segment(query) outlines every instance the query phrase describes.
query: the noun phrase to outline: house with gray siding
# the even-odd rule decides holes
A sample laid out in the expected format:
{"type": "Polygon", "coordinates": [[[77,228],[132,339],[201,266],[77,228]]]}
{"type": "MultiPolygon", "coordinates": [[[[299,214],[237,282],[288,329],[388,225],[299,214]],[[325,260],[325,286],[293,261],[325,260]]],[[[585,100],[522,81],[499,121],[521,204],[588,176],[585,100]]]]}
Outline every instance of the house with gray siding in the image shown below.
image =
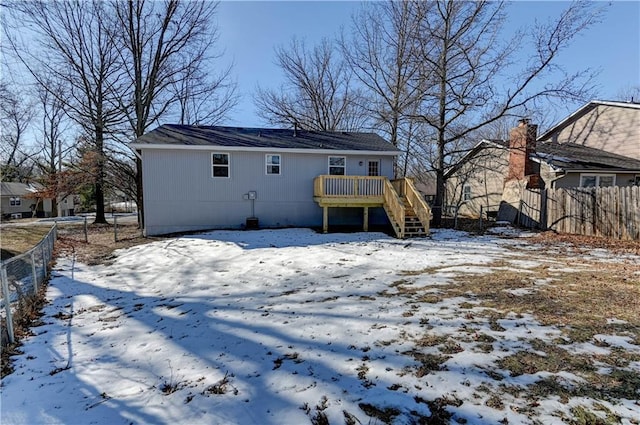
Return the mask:
{"type": "Polygon", "coordinates": [[[316,227],[332,225],[362,225],[367,228],[368,224],[393,225],[400,221],[404,232],[405,217],[399,218],[399,193],[392,197],[395,158],[399,152],[395,147],[376,134],[347,132],[320,132],[289,129],[272,129],[207,126],[163,125],[137,139],[131,146],[142,161],[144,229],[146,235],[214,229],[237,229],[249,227],[316,227]]]}
{"type": "Polygon", "coordinates": [[[0,182],[0,215],[3,220],[9,219],[37,217],[50,217],[52,214],[52,204],[51,200],[38,196],[38,192],[42,189],[42,186],[34,183],[10,182],[0,182]]]}
{"type": "MultiPolygon", "coordinates": [[[[513,204],[516,210],[523,189],[529,189],[622,186],[640,185],[640,159],[611,152],[615,146],[610,146],[608,151],[592,146],[603,146],[592,138],[590,145],[575,143],[568,140],[549,139],[547,132],[544,141],[536,137],[537,127],[524,119],[510,134],[510,140],[482,140],[444,175],[447,179],[446,190],[446,203],[455,207],[461,216],[478,217],[481,211],[495,212],[502,203],[513,204]]],[[[636,129],[618,129],[617,134],[632,134],[636,129]]]]}

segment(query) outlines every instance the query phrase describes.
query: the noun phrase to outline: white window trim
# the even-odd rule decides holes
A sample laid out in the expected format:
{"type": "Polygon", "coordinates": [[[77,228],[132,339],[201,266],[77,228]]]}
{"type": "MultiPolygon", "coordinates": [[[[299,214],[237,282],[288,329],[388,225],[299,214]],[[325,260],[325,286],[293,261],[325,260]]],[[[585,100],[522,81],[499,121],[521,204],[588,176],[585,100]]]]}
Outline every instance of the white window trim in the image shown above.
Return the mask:
{"type": "Polygon", "coordinates": [[[329,155],[327,161],[327,166],[328,164],[327,170],[327,174],[331,176],[330,169],[332,167],[341,167],[345,170],[343,175],[347,175],[347,157],[345,156],[329,155]],[[331,165],[331,158],[343,158],[344,160],[344,165],[342,166],[331,165]]]}
{"type": "Polygon", "coordinates": [[[211,160],[210,164],[211,168],[211,177],[215,179],[217,179],[230,178],[231,176],[230,168],[231,162],[231,157],[230,153],[224,152],[211,152],[211,160]],[[214,165],[213,162],[213,156],[216,155],[227,155],[228,157],[228,164],[225,165],[221,164],[214,165]],[[228,171],[227,176],[215,176],[214,173],[214,166],[221,167],[227,167],[228,171]]]}
{"type": "Polygon", "coordinates": [[[595,187],[601,187],[600,184],[600,178],[603,177],[613,177],[613,182],[612,186],[616,186],[616,174],[596,173],[580,173],[580,187],[586,187],[584,186],[583,185],[583,177],[594,177],[596,178],[596,182],[595,187]]]}
{"type": "Polygon", "coordinates": [[[280,154],[265,154],[265,175],[281,175],[282,173],[282,155],[280,154]],[[279,160],[278,164],[275,164],[269,163],[269,157],[273,157],[278,155],[279,159],[279,160]],[[269,166],[273,166],[275,165],[279,166],[278,167],[278,173],[269,173],[268,170],[269,166]]]}
{"type": "Polygon", "coordinates": [[[11,197],[10,200],[10,206],[21,206],[21,199],[18,195],[18,197],[11,197]]]}

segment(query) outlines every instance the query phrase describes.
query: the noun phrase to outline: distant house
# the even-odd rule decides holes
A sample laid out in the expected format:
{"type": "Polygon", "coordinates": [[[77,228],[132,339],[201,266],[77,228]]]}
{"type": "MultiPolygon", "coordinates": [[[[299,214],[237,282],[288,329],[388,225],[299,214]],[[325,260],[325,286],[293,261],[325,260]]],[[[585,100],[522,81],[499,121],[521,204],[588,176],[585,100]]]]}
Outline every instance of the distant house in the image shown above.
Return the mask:
{"type": "Polygon", "coordinates": [[[0,216],[4,219],[28,218],[36,216],[41,217],[51,217],[51,200],[38,197],[37,194],[41,187],[36,184],[32,184],[16,182],[0,182],[0,216]]]}
{"type": "Polygon", "coordinates": [[[142,159],[144,230],[147,235],[221,228],[268,227],[323,227],[326,232],[328,225],[363,225],[366,230],[369,224],[391,225],[400,237],[408,235],[407,223],[417,221],[416,216],[420,214],[427,223],[415,225],[423,234],[428,228],[428,215],[422,202],[413,209],[415,189],[410,181],[396,181],[392,183],[395,159],[400,151],[374,133],[320,132],[286,129],[269,129],[208,126],[163,125],[137,139],[131,146],[142,159]]]}
{"type": "MultiPolygon", "coordinates": [[[[549,132],[536,140],[537,127],[524,120],[510,132],[510,141],[492,140],[483,140],[467,153],[447,174],[447,204],[457,207],[460,215],[478,216],[481,210],[495,212],[505,201],[516,209],[523,188],[532,189],[607,186],[628,186],[640,184],[640,159],[611,152],[617,147],[626,152],[627,145],[637,146],[640,153],[640,134],[637,127],[628,131],[621,129],[608,134],[627,134],[627,144],[619,143],[616,138],[612,139],[614,147],[606,145],[605,140],[597,139],[594,131],[589,137],[585,137],[585,132],[578,132],[576,123],[555,126],[557,133],[549,132]],[[568,127],[573,127],[572,135],[583,134],[581,138],[561,136],[568,127]],[[593,146],[607,146],[607,150],[597,148],[593,146]],[[542,137],[546,137],[550,141],[542,142],[542,137]]],[[[631,107],[632,113],[627,118],[634,117],[639,108],[631,107]]],[[[636,122],[632,120],[619,125],[623,126],[636,122]]],[[[587,120],[583,122],[593,124],[593,120],[587,120]]],[[[589,110],[593,112],[600,104],[589,110]]]]}

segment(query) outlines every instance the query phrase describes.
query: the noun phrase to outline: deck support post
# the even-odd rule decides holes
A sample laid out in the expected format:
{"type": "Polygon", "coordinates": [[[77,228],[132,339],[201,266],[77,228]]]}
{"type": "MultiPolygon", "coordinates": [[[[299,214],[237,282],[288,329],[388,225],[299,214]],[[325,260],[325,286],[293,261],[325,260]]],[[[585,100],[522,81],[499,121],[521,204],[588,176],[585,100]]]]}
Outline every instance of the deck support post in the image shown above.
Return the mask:
{"type": "Polygon", "coordinates": [[[369,222],[369,207],[363,207],[364,212],[363,215],[363,230],[364,232],[368,232],[369,222]]]}
{"type": "Polygon", "coordinates": [[[328,208],[327,206],[323,206],[323,233],[328,233],[328,208]]]}

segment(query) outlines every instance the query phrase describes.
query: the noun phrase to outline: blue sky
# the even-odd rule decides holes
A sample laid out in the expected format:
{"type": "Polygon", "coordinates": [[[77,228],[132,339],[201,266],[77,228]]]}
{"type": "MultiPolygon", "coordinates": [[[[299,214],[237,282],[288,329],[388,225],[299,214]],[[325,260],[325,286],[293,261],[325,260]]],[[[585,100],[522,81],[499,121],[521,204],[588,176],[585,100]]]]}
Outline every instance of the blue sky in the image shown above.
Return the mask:
{"type": "MultiPolygon", "coordinates": [[[[220,32],[219,47],[225,50],[224,61],[234,61],[233,73],[237,80],[242,99],[226,124],[250,127],[267,125],[256,115],[252,96],[258,83],[263,87],[278,87],[282,80],[282,74],[274,62],[274,47],[288,44],[293,37],[304,38],[310,46],[324,37],[331,38],[337,34],[342,26],[348,27],[352,14],[361,6],[360,2],[351,1],[333,2],[260,2],[226,1],[220,4],[217,18],[220,32]]],[[[593,27],[575,40],[570,50],[565,51],[561,57],[561,64],[570,72],[590,67],[602,71],[597,81],[600,89],[599,99],[611,99],[623,88],[633,85],[640,85],[640,1],[615,1],[610,3],[598,3],[608,7],[603,22],[593,27]]],[[[518,1],[510,7],[509,25],[515,28],[537,19],[544,21],[558,14],[568,4],[564,2],[541,1],[533,2],[518,1]]],[[[561,117],[573,111],[569,110],[555,113],[561,117]]]]}

